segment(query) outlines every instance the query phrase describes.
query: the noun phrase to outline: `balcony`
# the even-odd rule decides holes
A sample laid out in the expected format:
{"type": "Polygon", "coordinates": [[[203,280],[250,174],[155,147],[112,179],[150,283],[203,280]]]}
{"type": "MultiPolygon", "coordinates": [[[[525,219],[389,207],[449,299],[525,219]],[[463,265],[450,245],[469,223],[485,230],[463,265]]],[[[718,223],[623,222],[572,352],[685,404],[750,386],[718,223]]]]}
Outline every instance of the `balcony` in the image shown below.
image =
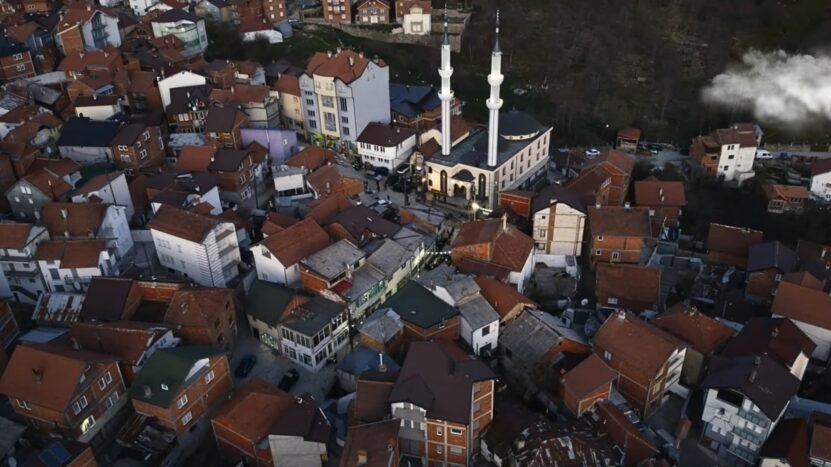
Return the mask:
{"type": "Polygon", "coordinates": [[[235,234],[235,230],[231,229],[226,229],[217,234],[216,237],[216,242],[219,243],[226,238],[233,234],[235,234]]]}
{"type": "Polygon", "coordinates": [[[232,243],[227,246],[221,250],[219,252],[219,257],[222,258],[226,258],[233,251],[238,249],[237,245],[236,245],[232,243]]]}

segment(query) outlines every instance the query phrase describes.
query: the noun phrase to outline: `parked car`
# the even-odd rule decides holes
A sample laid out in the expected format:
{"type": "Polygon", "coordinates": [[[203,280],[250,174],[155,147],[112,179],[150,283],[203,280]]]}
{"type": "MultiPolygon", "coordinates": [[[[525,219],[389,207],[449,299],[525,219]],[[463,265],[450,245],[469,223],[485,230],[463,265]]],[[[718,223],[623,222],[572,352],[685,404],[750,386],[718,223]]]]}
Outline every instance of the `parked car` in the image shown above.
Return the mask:
{"type": "Polygon", "coordinates": [[[383,167],[376,167],[374,170],[377,176],[388,176],[390,172],[389,168],[383,167]]]}
{"type": "Polygon", "coordinates": [[[647,144],[647,148],[651,151],[657,152],[661,152],[664,148],[662,145],[654,143],[649,143],[651,144],[647,144]]]}
{"type": "Polygon", "coordinates": [[[293,368],[291,368],[284,373],[279,383],[278,382],[278,387],[284,391],[289,391],[299,379],[299,374],[297,370],[293,368]]]}
{"type": "Polygon", "coordinates": [[[235,370],[235,376],[239,378],[243,378],[248,376],[257,362],[257,357],[251,354],[248,354],[243,357],[238,364],[235,370]]]}
{"type": "Polygon", "coordinates": [[[590,148],[585,151],[585,155],[590,158],[596,157],[600,155],[601,151],[595,148],[590,148]]]}
{"type": "Polygon", "coordinates": [[[772,159],[773,155],[769,151],[762,149],[758,149],[755,155],[756,159],[772,159]]]}

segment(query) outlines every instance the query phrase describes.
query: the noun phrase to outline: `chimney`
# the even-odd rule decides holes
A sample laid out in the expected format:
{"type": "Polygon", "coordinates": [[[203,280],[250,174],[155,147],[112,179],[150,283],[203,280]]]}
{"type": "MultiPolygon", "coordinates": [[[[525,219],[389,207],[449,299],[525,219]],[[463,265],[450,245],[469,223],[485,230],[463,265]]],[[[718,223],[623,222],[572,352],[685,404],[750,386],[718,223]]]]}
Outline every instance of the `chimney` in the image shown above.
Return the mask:
{"type": "Polygon", "coordinates": [[[349,56],[348,59],[349,66],[350,68],[354,67],[355,61],[353,56],[349,56]]]}
{"type": "Polygon", "coordinates": [[[367,450],[363,449],[361,449],[357,451],[357,465],[361,466],[363,465],[367,465],[368,459],[368,457],[367,450]]]}
{"type": "Polygon", "coordinates": [[[627,210],[629,210],[631,206],[630,203],[631,202],[625,202],[624,207],[627,210]]]}
{"type": "Polygon", "coordinates": [[[78,341],[75,337],[72,337],[71,340],[71,348],[74,350],[80,350],[80,345],[78,341]]]}
{"type": "Polygon", "coordinates": [[[33,368],[32,370],[35,380],[36,384],[42,384],[43,382],[43,373],[41,369],[39,369],[33,368]]]}
{"type": "Polygon", "coordinates": [[[777,337],[778,335],[778,328],[773,328],[770,335],[772,336],[770,337],[777,337]]]}
{"type": "Polygon", "coordinates": [[[358,52],[359,59],[360,58],[364,58],[364,54],[361,50],[361,52],[358,52]]]}
{"type": "Polygon", "coordinates": [[[147,385],[145,385],[144,388],[144,397],[148,399],[152,397],[152,391],[151,386],[147,385]]]}
{"type": "Polygon", "coordinates": [[[503,213],[502,218],[502,229],[503,231],[507,230],[508,223],[507,222],[507,213],[503,213]]]}
{"type": "Polygon", "coordinates": [[[330,50],[328,51],[327,52],[327,57],[331,59],[333,55],[332,51],[330,50]]]}
{"type": "Polygon", "coordinates": [[[68,211],[66,208],[62,208],[61,210],[61,214],[63,219],[67,219],[68,217],[68,211]]]}
{"type": "Polygon", "coordinates": [[[379,364],[378,371],[382,373],[387,371],[387,367],[384,362],[383,355],[383,354],[379,352],[378,357],[379,355],[379,364]]]}
{"type": "Polygon", "coordinates": [[[336,50],[337,54],[340,54],[342,52],[342,48],[339,46],[335,48],[337,49],[336,50]]]}
{"type": "Polygon", "coordinates": [[[87,11],[92,11],[92,5],[88,4],[86,6],[87,11]]]}

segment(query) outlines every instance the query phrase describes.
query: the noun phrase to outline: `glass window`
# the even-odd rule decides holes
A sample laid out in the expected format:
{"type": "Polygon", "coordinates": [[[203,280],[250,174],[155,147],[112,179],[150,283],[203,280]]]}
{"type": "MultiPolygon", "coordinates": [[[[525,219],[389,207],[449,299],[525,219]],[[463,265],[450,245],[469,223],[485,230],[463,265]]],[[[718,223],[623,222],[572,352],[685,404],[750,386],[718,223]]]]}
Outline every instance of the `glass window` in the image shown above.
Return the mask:
{"type": "Polygon", "coordinates": [[[177,408],[181,408],[185,406],[187,404],[188,400],[188,398],[186,394],[185,393],[177,402],[177,408]]]}

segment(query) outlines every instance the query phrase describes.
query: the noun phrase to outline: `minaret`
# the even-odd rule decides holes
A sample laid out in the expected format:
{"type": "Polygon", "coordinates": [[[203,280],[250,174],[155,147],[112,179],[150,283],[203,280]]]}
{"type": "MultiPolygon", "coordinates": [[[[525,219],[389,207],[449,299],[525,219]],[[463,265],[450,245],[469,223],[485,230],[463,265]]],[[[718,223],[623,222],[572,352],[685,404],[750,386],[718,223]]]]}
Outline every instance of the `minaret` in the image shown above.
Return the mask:
{"type": "Polygon", "coordinates": [[[445,6],[444,21],[444,34],[441,49],[441,67],[438,72],[441,78],[441,89],[439,96],[441,103],[441,141],[442,155],[446,156],[450,154],[452,142],[451,139],[451,108],[454,97],[454,93],[451,88],[451,77],[453,73],[453,69],[451,66],[451,52],[448,34],[448,26],[447,11],[445,6]]]}
{"type": "Polygon", "coordinates": [[[498,141],[499,135],[499,110],[504,103],[500,97],[500,86],[505,78],[501,73],[501,51],[499,41],[499,11],[497,8],[496,19],[496,37],[491,59],[491,71],[487,78],[490,86],[490,97],[487,99],[486,104],[489,110],[488,143],[488,165],[494,168],[497,164],[498,141]]]}

